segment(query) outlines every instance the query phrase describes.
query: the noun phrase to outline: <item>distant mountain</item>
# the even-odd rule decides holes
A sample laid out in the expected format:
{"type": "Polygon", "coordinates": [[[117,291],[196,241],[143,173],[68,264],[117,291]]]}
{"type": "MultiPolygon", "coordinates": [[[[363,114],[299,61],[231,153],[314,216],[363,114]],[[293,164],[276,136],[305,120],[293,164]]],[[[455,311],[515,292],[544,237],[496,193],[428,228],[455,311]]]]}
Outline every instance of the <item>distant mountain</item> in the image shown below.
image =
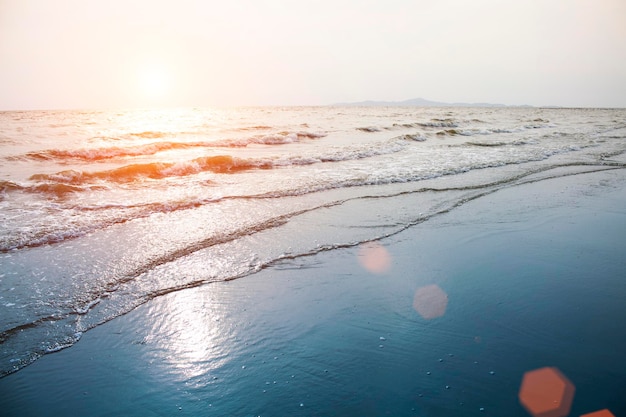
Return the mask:
{"type": "MultiPolygon", "coordinates": [[[[433,101],[420,98],[411,99],[402,101],[375,101],[371,100],[358,102],[341,103],[333,104],[336,106],[408,106],[431,107],[510,107],[503,104],[481,103],[450,103],[433,101]]],[[[514,106],[517,107],[532,107],[526,105],[524,106],[514,106]]]]}

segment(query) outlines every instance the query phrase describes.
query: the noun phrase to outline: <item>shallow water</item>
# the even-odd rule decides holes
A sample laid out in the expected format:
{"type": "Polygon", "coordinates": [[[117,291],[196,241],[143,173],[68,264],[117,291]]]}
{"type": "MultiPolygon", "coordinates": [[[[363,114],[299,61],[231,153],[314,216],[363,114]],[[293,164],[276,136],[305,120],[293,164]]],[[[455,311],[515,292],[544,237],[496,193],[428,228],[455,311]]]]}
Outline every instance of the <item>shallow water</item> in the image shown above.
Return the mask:
{"type": "Polygon", "coordinates": [[[313,256],[284,259],[245,279],[208,284],[158,297],[129,313],[91,331],[75,346],[52,355],[0,381],[0,404],[7,415],[186,415],[453,416],[490,415],[528,416],[517,399],[523,372],[547,366],[558,367],[577,388],[570,416],[608,408],[617,416],[626,412],[623,396],[626,367],[622,357],[626,342],[622,324],[626,313],[623,247],[626,221],[626,186],[622,170],[561,177],[504,189],[463,205],[379,242],[389,258],[388,267],[372,272],[364,268],[366,253],[362,246],[323,252],[313,256]],[[425,320],[413,306],[417,290],[435,284],[445,292],[448,301],[443,316],[425,320]]]}
{"type": "MultiPolygon", "coordinates": [[[[38,112],[1,112],[0,151],[1,208],[0,249],[0,373],[5,374],[18,370],[43,355],[72,345],[88,330],[128,312],[147,301],[181,289],[244,277],[317,253],[350,247],[389,236],[451,211],[466,202],[521,183],[597,170],[623,169],[626,131],[625,110],[571,109],[502,109],[323,108],[194,109],[167,111],[38,112]]],[[[529,209],[525,217],[532,220],[536,214],[529,209]]]]}

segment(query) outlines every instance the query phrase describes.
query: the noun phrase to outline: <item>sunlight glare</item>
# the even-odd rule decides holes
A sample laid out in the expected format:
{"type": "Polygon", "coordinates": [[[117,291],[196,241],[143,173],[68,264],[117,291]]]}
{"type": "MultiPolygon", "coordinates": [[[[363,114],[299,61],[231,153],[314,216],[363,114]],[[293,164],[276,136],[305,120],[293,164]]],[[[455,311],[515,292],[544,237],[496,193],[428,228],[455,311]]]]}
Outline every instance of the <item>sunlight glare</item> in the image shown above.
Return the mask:
{"type": "Polygon", "coordinates": [[[141,91],[146,97],[154,99],[166,96],[169,91],[171,82],[170,81],[170,77],[165,68],[159,67],[151,67],[143,70],[139,76],[139,83],[141,91]]]}
{"type": "Polygon", "coordinates": [[[222,294],[218,285],[202,291],[181,291],[167,298],[163,305],[167,307],[167,312],[163,317],[155,318],[151,336],[160,347],[152,353],[155,360],[167,365],[168,370],[185,382],[202,376],[213,375],[229,361],[234,339],[239,335],[231,329],[225,328],[229,323],[220,319],[224,314],[223,303],[219,301],[222,294]]]}

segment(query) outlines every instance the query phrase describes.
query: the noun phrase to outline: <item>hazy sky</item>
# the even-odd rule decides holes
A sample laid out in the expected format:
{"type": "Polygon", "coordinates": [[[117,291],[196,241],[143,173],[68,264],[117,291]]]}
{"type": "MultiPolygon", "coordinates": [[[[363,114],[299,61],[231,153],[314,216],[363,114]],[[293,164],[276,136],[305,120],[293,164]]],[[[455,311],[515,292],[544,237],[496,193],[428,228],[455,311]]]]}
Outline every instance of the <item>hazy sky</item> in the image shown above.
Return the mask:
{"type": "Polygon", "coordinates": [[[187,0],[0,0],[0,109],[100,108],[150,106],[273,105],[312,105],[365,100],[401,100],[418,97],[439,101],[490,102],[509,104],[626,107],[626,0],[187,0]]]}

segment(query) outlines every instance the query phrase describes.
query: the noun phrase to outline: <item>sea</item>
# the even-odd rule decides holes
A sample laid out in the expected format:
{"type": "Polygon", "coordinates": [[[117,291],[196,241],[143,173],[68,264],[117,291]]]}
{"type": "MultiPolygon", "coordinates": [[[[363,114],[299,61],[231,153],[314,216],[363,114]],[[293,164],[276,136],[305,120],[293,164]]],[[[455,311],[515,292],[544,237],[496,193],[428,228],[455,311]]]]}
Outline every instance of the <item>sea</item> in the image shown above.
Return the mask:
{"type": "Polygon", "coordinates": [[[99,111],[0,111],[0,376],[11,375],[45,355],[68,348],[80,341],[84,333],[153,301],[181,291],[236,280],[252,280],[265,270],[305,262],[318,254],[371,246],[493,193],[549,179],[565,178],[593,172],[610,172],[626,168],[626,110],[513,107],[269,107],[105,110],[99,111]]]}

